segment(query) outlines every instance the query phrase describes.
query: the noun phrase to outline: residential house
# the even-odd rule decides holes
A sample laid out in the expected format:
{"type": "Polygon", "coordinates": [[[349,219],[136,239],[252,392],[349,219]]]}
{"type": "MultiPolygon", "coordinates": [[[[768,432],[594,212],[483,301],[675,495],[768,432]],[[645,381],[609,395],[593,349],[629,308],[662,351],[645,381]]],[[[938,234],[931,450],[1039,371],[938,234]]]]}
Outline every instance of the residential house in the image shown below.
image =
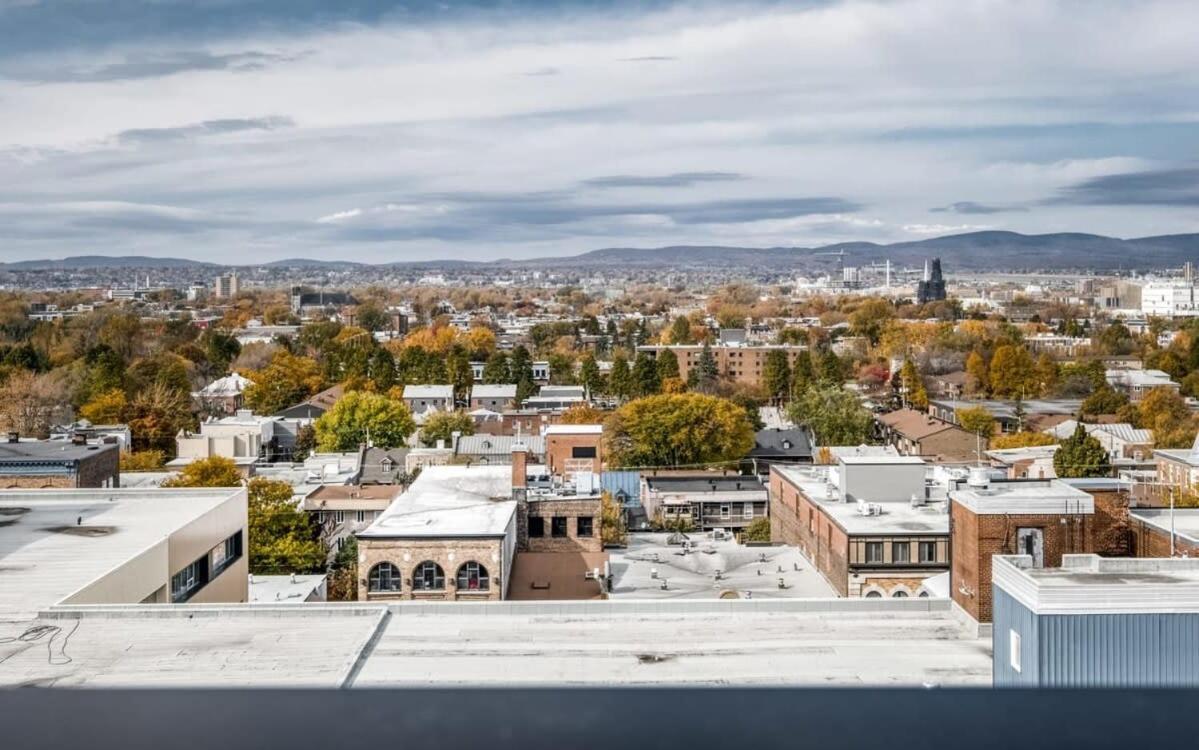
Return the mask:
{"type": "Polygon", "coordinates": [[[812,464],[814,459],[814,452],[811,433],[808,429],[800,427],[792,428],[766,428],[755,433],[755,444],[742,463],[755,467],[755,472],[763,476],[769,474],[769,467],[773,464],[812,464]]]}
{"type": "Polygon", "coordinates": [[[703,474],[683,475],[642,476],[640,497],[646,515],[650,520],[668,523],[681,522],[700,531],[710,531],[717,528],[732,530],[742,529],[757,519],[769,517],[768,488],[755,476],[703,474]]]}
{"type": "Polygon", "coordinates": [[[403,490],[400,485],[322,485],[315,488],[302,499],[301,509],[313,515],[321,534],[321,539],[332,556],[341,548],[345,541],[356,533],[365,529],[388,507],[403,490]]]}
{"type": "Polygon", "coordinates": [[[513,384],[483,384],[472,386],[469,402],[471,411],[483,409],[493,412],[502,412],[516,407],[517,386],[513,384]]]}
{"type": "Polygon", "coordinates": [[[1175,391],[1179,390],[1180,384],[1174,381],[1169,374],[1161,370],[1153,369],[1109,369],[1104,372],[1108,384],[1114,389],[1127,395],[1132,402],[1139,402],[1151,391],[1158,388],[1165,388],[1175,391]]]}
{"type": "Polygon", "coordinates": [[[243,392],[253,382],[235,372],[229,375],[213,381],[192,395],[203,411],[220,414],[232,414],[241,409],[243,402],[243,392]]]}
{"type": "Polygon", "coordinates": [[[455,405],[454,396],[454,390],[452,385],[406,385],[403,390],[402,399],[414,416],[419,416],[431,411],[452,411],[455,405]]]}
{"type": "Polygon", "coordinates": [[[934,462],[966,462],[979,460],[986,445],[986,437],[982,438],[953,423],[939,419],[929,414],[911,409],[902,409],[876,416],[876,422],[884,442],[895,447],[901,455],[925,457],[934,462]]]}

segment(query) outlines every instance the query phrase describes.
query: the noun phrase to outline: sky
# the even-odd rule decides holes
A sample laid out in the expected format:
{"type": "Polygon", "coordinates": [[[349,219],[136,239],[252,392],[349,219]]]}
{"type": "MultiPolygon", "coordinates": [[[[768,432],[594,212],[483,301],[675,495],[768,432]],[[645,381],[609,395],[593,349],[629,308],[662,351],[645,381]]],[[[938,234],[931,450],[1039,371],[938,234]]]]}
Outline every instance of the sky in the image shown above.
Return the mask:
{"type": "Polygon", "coordinates": [[[558,256],[600,248],[678,245],[809,246],[846,241],[894,242],[986,229],[1041,233],[1070,231],[1132,237],[1199,231],[1199,3],[1189,0],[922,0],[799,2],[550,1],[388,2],[381,0],[0,0],[0,261],[89,254],[170,256],[247,264],[291,257],[373,262],[558,256]]]}

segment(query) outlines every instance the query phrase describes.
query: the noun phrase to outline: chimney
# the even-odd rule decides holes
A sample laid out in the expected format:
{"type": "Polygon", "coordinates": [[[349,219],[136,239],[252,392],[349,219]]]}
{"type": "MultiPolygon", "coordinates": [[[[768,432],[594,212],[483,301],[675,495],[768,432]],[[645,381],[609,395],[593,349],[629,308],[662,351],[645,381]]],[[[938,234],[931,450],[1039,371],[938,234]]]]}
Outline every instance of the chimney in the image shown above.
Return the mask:
{"type": "Polygon", "coordinates": [[[19,432],[15,431],[11,431],[7,433],[7,439],[9,443],[18,443],[20,439],[19,432]]]}
{"type": "Polygon", "coordinates": [[[523,494],[527,487],[527,465],[528,447],[521,442],[517,442],[512,445],[511,453],[512,481],[513,496],[515,497],[519,494],[523,494]]]}
{"type": "Polygon", "coordinates": [[[73,445],[80,446],[87,444],[87,438],[86,434],[79,432],[74,432],[71,437],[71,442],[73,445]]]}

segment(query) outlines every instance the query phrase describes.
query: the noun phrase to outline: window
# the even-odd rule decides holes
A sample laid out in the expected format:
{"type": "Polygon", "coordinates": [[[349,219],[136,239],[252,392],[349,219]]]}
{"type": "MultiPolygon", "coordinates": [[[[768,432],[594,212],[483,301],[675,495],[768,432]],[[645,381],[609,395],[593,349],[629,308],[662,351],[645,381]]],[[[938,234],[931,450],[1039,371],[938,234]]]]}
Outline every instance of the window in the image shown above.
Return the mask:
{"type": "Polygon", "coordinates": [[[171,603],[178,603],[186,601],[200,588],[207,582],[207,555],[185,567],[173,576],[171,580],[171,603]]]}
{"type": "Polygon", "coordinates": [[[567,527],[567,517],[553,517],[551,521],[551,537],[564,537],[568,536],[567,527]]]}
{"type": "Polygon", "coordinates": [[[1009,659],[1011,668],[1017,672],[1021,672],[1021,655],[1020,651],[1021,643],[1021,635],[1014,630],[1009,630],[1009,659]]]}
{"type": "Polygon", "coordinates": [[[910,563],[910,542],[894,542],[892,545],[892,563],[910,563]]]}
{"type": "Polygon", "coordinates": [[[814,510],[809,509],[809,533],[815,534],[816,530],[816,518],[814,510]]]}
{"type": "Polygon", "coordinates": [[[876,590],[871,590],[864,595],[864,598],[882,598],[882,593],[876,590]]]}
{"type": "Polygon", "coordinates": [[[865,545],[866,563],[883,563],[883,542],[867,542],[865,545]]]}
{"type": "Polygon", "coordinates": [[[544,537],[544,519],[538,516],[530,516],[528,519],[528,535],[531,537],[544,537]]]}
{"type": "Polygon", "coordinates": [[[918,544],[919,552],[919,562],[924,563],[935,563],[937,558],[936,551],[937,543],[930,541],[923,541],[918,544]]]}
{"type": "Polygon", "coordinates": [[[596,446],[576,446],[572,448],[571,457],[576,459],[587,458],[595,458],[597,454],[596,446]]]}
{"type": "Polygon", "coordinates": [[[418,591],[441,590],[445,589],[445,579],[443,569],[433,561],[426,561],[418,565],[413,575],[413,589],[418,591]]]}
{"type": "Polygon", "coordinates": [[[592,537],[594,532],[593,527],[593,517],[577,517],[577,537],[592,537]]]}
{"type": "Polygon", "coordinates": [[[477,591],[489,591],[489,577],[486,568],[476,562],[472,561],[464,564],[459,568],[457,575],[457,586],[458,590],[477,591]]]}
{"type": "Polygon", "coordinates": [[[892,594],[892,598],[908,598],[909,595],[908,592],[902,589],[897,589],[892,594]]]}
{"type": "Polygon", "coordinates": [[[399,569],[391,563],[385,562],[378,564],[371,568],[368,578],[368,591],[378,593],[396,593],[401,591],[402,579],[399,569]]]}
{"type": "Polygon", "coordinates": [[[1018,528],[1016,536],[1017,542],[1017,554],[1031,556],[1033,560],[1033,567],[1040,568],[1044,566],[1043,553],[1043,530],[1039,528],[1018,528]]]}
{"type": "Polygon", "coordinates": [[[344,522],[345,518],[345,512],[340,510],[334,512],[334,521],[339,524],[344,522]]]}
{"type": "Polygon", "coordinates": [[[210,578],[214,578],[221,572],[242,556],[242,535],[240,531],[227,538],[210,551],[210,578]]]}
{"type": "Polygon", "coordinates": [[[358,510],[356,513],[356,522],[361,523],[366,520],[366,511],[358,510]]]}
{"type": "Polygon", "coordinates": [[[720,517],[723,519],[730,519],[730,506],[727,504],[722,504],[720,507],[720,517]]]}
{"type": "Polygon", "coordinates": [[[752,519],[754,516],[754,506],[752,502],[747,502],[743,504],[743,517],[747,519],[752,519]]]}

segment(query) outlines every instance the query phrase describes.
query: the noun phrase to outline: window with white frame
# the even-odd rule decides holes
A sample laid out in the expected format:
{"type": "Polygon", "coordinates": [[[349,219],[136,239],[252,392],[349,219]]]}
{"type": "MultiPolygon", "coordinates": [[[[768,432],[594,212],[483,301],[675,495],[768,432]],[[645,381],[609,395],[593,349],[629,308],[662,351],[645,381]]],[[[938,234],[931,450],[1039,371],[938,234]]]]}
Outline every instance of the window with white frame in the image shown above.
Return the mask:
{"type": "Polygon", "coordinates": [[[743,505],[743,517],[751,520],[754,516],[754,504],[751,502],[745,502],[743,505]]]}

